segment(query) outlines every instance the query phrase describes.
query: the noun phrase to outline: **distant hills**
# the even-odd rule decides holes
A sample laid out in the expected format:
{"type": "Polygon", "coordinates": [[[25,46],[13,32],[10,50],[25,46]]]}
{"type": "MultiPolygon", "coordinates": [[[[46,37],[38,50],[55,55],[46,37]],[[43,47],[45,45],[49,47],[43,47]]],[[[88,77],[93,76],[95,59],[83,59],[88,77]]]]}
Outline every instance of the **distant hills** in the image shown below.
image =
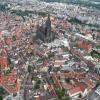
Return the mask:
{"type": "Polygon", "coordinates": [[[100,10],[100,0],[0,0],[2,2],[7,2],[11,1],[20,2],[25,2],[34,1],[32,2],[38,1],[51,2],[65,3],[72,4],[81,5],[82,6],[95,8],[99,10],[100,10]]]}
{"type": "Polygon", "coordinates": [[[55,2],[64,3],[75,4],[88,7],[92,7],[97,9],[100,10],[100,0],[42,0],[40,1],[51,2],[55,2]]]}

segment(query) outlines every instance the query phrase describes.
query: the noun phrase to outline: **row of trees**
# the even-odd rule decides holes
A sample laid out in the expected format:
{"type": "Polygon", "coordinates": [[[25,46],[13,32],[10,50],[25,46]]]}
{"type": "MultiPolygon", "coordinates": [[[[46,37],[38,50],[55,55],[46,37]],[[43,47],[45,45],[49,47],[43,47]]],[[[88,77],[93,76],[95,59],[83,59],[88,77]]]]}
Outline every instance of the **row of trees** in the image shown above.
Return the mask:
{"type": "Polygon", "coordinates": [[[3,95],[7,94],[6,93],[6,92],[1,86],[0,88],[0,100],[3,100],[3,95]]]}
{"type": "Polygon", "coordinates": [[[100,25],[96,24],[88,24],[79,20],[76,18],[72,18],[68,20],[70,23],[75,24],[79,24],[84,26],[87,25],[87,26],[97,28],[93,30],[97,31],[100,31],[99,29],[100,27],[100,25]]]}
{"type": "Polygon", "coordinates": [[[56,87],[55,88],[55,92],[56,92],[59,99],[60,100],[70,100],[70,97],[66,95],[66,92],[64,88],[61,89],[63,90],[61,90],[56,87]]]}
{"type": "Polygon", "coordinates": [[[7,10],[9,10],[8,6],[5,2],[5,4],[0,3],[0,11],[4,11],[3,12],[7,10]]]}
{"type": "Polygon", "coordinates": [[[37,80],[35,84],[34,89],[40,89],[41,80],[37,80]]]}
{"type": "Polygon", "coordinates": [[[31,14],[38,14],[40,16],[44,16],[42,17],[47,16],[48,13],[46,12],[40,12],[32,11],[24,10],[26,11],[18,10],[13,10],[12,9],[11,14],[15,14],[19,16],[29,16],[31,14]]]}
{"type": "Polygon", "coordinates": [[[98,51],[92,50],[91,55],[91,56],[96,58],[100,58],[100,53],[96,52],[98,51]]]}

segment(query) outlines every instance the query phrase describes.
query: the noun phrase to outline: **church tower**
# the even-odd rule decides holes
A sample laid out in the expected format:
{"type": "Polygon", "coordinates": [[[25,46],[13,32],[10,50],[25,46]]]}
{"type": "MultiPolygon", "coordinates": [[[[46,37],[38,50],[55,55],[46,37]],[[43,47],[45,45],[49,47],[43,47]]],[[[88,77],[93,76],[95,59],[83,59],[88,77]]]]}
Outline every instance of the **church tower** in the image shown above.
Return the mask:
{"type": "Polygon", "coordinates": [[[51,24],[50,15],[48,15],[48,18],[45,24],[45,41],[48,42],[51,40],[51,24]]]}
{"type": "Polygon", "coordinates": [[[52,30],[51,25],[50,15],[49,14],[45,23],[43,23],[43,20],[41,26],[38,25],[37,29],[36,33],[37,31],[37,37],[41,40],[46,43],[48,43],[54,40],[55,36],[55,35],[52,30]]]}

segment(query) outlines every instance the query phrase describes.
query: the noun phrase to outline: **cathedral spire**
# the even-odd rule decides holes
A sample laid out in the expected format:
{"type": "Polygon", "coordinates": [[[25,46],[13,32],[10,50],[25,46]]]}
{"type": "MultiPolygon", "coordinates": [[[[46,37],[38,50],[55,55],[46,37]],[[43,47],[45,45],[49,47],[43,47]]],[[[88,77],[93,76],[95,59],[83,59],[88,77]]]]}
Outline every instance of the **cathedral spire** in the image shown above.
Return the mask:
{"type": "Polygon", "coordinates": [[[38,33],[37,34],[40,39],[44,42],[48,42],[46,43],[53,41],[54,37],[54,35],[51,31],[51,23],[50,14],[48,14],[47,19],[44,25],[44,22],[38,29],[38,33]]]}

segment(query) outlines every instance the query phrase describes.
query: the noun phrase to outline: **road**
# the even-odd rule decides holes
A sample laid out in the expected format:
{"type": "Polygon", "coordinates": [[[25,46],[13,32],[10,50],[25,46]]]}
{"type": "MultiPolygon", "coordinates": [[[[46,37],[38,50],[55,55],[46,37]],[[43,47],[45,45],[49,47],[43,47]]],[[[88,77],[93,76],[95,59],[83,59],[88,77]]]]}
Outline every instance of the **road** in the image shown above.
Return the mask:
{"type": "Polygon", "coordinates": [[[32,73],[29,73],[27,76],[26,81],[25,79],[24,92],[24,100],[29,100],[29,90],[31,86],[30,83],[31,85],[32,73]],[[29,85],[29,86],[28,87],[28,85],[29,85]]]}

